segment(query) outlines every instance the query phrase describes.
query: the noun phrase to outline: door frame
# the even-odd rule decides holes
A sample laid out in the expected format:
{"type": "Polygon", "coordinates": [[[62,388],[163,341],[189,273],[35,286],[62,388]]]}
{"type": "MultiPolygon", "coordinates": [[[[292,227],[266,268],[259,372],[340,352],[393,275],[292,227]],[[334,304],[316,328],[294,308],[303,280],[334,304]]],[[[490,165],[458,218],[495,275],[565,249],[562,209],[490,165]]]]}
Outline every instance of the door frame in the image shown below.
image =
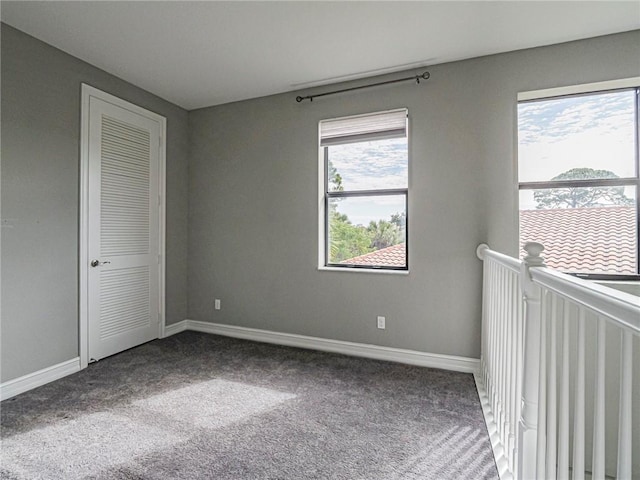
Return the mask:
{"type": "Polygon", "coordinates": [[[159,297],[159,303],[158,307],[159,317],[158,338],[163,338],[165,330],[165,274],[166,238],[166,118],[158,114],[138,106],[82,82],[81,87],[80,169],[79,207],[79,262],[78,266],[79,274],[79,327],[78,332],[80,363],[80,368],[84,370],[88,365],[89,322],[88,315],[88,287],[89,257],[88,253],[89,233],[89,146],[90,97],[94,97],[137,114],[159,121],[161,132],[159,154],[159,224],[159,297]]]}

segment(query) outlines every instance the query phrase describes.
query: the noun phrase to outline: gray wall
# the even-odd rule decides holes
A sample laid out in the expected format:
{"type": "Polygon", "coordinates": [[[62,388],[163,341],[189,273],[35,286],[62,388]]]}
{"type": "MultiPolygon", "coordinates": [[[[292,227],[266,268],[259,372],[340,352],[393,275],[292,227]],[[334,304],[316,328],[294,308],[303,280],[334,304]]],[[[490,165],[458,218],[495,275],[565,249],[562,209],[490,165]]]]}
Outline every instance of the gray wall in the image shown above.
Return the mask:
{"type": "Polygon", "coordinates": [[[474,255],[477,244],[488,241],[494,249],[517,255],[517,198],[515,174],[517,92],[640,75],[640,31],[440,65],[429,68],[432,78],[422,85],[406,84],[372,89],[297,104],[294,92],[189,112],[190,155],[189,182],[189,319],[201,320],[437,353],[479,357],[481,280],[481,264],[474,255]],[[400,107],[410,108],[410,275],[394,275],[317,271],[318,232],[318,170],[317,127],[321,119],[400,107]],[[375,328],[375,315],[387,316],[387,331],[375,328]],[[222,299],[222,310],[213,310],[213,298],[222,299]]]}
{"type": "Polygon", "coordinates": [[[517,251],[515,168],[515,101],[517,92],[640,75],[640,31],[430,67],[433,78],[421,86],[403,84],[297,104],[292,93],[188,112],[3,24],[2,29],[2,192],[2,326],[1,382],[74,358],[78,353],[77,278],[80,85],[82,81],[168,117],[167,161],[167,324],[186,318],[469,357],[479,356],[481,263],[473,255],[478,242],[488,241],[492,247],[515,255],[517,251]],[[317,124],[320,119],[408,106],[411,118],[410,275],[398,275],[317,271],[317,124]],[[375,329],[375,315],[387,316],[387,331],[375,329]],[[213,311],[213,298],[222,299],[222,311],[213,311]]]}
{"type": "Polygon", "coordinates": [[[167,323],[179,321],[186,317],[187,297],[186,291],[188,151],[187,118],[186,111],[2,23],[1,46],[2,181],[1,185],[2,229],[1,273],[2,277],[1,378],[3,382],[78,356],[78,217],[80,118],[80,83],[84,82],[167,117],[167,323]]]}

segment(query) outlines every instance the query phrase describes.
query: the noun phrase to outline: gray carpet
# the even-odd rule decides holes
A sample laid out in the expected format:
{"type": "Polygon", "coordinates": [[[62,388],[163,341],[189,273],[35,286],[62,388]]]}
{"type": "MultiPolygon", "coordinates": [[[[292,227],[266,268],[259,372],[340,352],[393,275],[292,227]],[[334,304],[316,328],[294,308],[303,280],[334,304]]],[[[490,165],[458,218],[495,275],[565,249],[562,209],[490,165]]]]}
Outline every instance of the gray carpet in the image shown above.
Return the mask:
{"type": "Polygon", "coordinates": [[[1,454],[0,479],[332,479],[366,480],[387,479],[498,479],[472,375],[276,346],[186,331],[165,339],[154,341],[99,362],[78,373],[1,403],[1,454]]]}

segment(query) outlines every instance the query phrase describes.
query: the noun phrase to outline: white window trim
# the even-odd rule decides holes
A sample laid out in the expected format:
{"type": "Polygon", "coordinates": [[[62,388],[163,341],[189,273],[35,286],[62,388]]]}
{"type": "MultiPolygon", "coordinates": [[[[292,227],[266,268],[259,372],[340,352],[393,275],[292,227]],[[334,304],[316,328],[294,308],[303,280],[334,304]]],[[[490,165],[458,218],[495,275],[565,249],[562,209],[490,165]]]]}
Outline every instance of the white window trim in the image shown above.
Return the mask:
{"type": "MultiPolygon", "coordinates": [[[[518,176],[519,168],[519,156],[517,106],[519,102],[533,100],[581,94],[583,93],[587,94],[627,88],[640,88],[640,77],[631,77],[623,79],[616,79],[599,82],[596,82],[529,91],[518,92],[515,109],[514,142],[514,149],[513,188],[513,192],[516,208],[514,214],[516,226],[517,225],[515,242],[518,252],[520,249],[520,218],[519,213],[520,201],[519,197],[520,191],[520,184],[518,176]]],[[[585,280],[593,281],[597,283],[610,282],[614,283],[629,282],[638,284],[638,280],[611,280],[593,279],[585,278],[585,280]]]]}
{"type": "MultiPolygon", "coordinates": [[[[584,84],[559,87],[532,91],[520,92],[517,95],[517,102],[532,100],[584,93],[595,93],[602,91],[629,88],[634,88],[640,86],[640,77],[633,77],[629,78],[584,84]]],[[[517,128],[516,130],[516,142],[517,140],[517,128]]]]}
{"type": "MultiPolygon", "coordinates": [[[[318,271],[339,272],[364,273],[403,275],[410,274],[410,266],[403,270],[395,269],[373,268],[372,269],[359,267],[353,268],[326,266],[325,261],[326,241],[327,233],[325,230],[325,195],[324,150],[320,147],[321,129],[321,122],[318,122],[317,128],[318,148],[317,176],[318,182],[318,194],[317,198],[318,206],[318,226],[317,230],[318,234],[318,271]]],[[[373,112],[361,114],[324,119],[321,121],[331,120],[341,118],[355,118],[369,115],[373,112]]],[[[401,111],[406,111],[408,116],[408,106],[375,113],[383,113],[401,111]]],[[[409,173],[408,178],[407,199],[411,188],[411,176],[409,173]]],[[[407,137],[409,139],[411,123],[407,122],[407,137]]],[[[409,143],[408,148],[410,153],[411,147],[409,143]]],[[[407,246],[410,245],[407,238],[407,246]]],[[[409,172],[411,162],[409,161],[409,172]]],[[[411,156],[409,152],[409,160],[411,156]]]]}
{"type": "Polygon", "coordinates": [[[375,269],[361,268],[363,267],[354,268],[332,267],[322,265],[318,267],[319,272],[320,271],[343,272],[360,273],[387,274],[398,275],[408,275],[410,272],[410,270],[405,270],[383,269],[384,268],[375,269]]]}

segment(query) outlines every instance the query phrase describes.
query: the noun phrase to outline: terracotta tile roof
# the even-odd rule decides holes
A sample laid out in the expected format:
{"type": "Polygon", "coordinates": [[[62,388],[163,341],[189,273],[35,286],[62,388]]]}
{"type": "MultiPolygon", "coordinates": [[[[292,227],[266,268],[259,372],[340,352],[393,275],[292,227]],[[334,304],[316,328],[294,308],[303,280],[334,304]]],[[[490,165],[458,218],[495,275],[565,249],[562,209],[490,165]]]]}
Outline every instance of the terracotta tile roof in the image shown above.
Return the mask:
{"type": "Polygon", "coordinates": [[[399,244],[382,249],[356,257],[344,260],[340,263],[344,264],[361,265],[380,266],[405,267],[406,249],[405,243],[399,244]]]}
{"type": "Polygon", "coordinates": [[[521,245],[528,241],[535,241],[543,244],[546,248],[542,255],[545,259],[545,263],[550,267],[569,272],[624,274],[637,274],[636,263],[637,248],[636,244],[637,228],[635,207],[600,207],[565,209],[520,210],[520,239],[521,245]]]}

